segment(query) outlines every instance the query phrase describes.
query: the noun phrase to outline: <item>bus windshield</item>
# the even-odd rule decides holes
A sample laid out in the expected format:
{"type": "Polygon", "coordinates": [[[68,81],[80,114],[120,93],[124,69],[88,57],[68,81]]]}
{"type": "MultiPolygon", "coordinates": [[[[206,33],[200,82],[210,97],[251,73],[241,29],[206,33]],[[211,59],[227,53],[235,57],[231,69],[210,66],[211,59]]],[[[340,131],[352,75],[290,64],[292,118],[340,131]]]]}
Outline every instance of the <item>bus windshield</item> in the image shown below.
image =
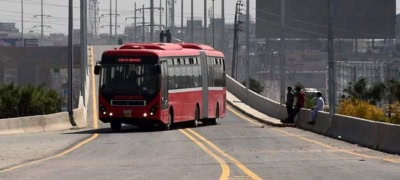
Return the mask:
{"type": "Polygon", "coordinates": [[[155,95],[159,90],[159,76],[157,73],[155,64],[106,64],[102,66],[102,70],[100,91],[103,93],[139,95],[155,95]]]}

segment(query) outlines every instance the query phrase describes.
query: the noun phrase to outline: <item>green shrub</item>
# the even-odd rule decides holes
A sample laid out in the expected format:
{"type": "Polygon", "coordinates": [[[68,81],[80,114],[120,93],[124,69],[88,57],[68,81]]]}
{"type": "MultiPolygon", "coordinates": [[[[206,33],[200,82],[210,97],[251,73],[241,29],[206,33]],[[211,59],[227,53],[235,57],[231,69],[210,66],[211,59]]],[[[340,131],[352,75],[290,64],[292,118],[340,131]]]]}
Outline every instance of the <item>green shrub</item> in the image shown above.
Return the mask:
{"type": "MultiPolygon", "coordinates": [[[[249,86],[250,90],[251,90],[259,94],[261,94],[264,90],[264,86],[258,81],[252,78],[250,78],[250,88],[249,86]]],[[[245,86],[246,86],[246,82],[241,83],[245,86]]]]}
{"type": "Polygon", "coordinates": [[[0,118],[10,118],[28,116],[48,114],[60,112],[62,103],[62,97],[54,90],[47,88],[44,84],[36,88],[29,85],[22,86],[18,87],[13,84],[7,85],[0,85],[0,118]]]}

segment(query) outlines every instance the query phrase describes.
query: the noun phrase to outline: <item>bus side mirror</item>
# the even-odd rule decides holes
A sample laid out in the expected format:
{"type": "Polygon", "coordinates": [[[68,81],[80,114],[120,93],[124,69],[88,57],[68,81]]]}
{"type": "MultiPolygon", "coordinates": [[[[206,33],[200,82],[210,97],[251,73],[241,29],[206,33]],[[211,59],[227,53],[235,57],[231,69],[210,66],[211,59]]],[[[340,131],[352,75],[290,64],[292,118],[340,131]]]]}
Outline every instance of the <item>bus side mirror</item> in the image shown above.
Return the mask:
{"type": "Polygon", "coordinates": [[[161,74],[161,66],[160,65],[156,65],[155,68],[156,75],[157,74],[161,74]]]}
{"type": "Polygon", "coordinates": [[[95,75],[99,75],[100,74],[101,66],[99,62],[97,62],[94,69],[94,73],[95,75]]]}

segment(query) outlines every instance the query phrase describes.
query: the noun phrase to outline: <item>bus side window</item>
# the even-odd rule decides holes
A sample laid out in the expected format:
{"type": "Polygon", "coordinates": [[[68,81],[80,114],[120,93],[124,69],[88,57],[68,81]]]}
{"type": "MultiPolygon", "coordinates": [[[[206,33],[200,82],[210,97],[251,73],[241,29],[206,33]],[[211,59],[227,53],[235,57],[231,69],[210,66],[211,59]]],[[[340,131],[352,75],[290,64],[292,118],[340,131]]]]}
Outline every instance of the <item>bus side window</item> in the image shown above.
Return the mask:
{"type": "Polygon", "coordinates": [[[175,66],[175,84],[174,89],[178,89],[182,88],[182,73],[181,66],[175,66]]]}
{"type": "Polygon", "coordinates": [[[169,66],[168,67],[168,85],[169,89],[175,89],[175,67],[171,65],[169,66]]]}

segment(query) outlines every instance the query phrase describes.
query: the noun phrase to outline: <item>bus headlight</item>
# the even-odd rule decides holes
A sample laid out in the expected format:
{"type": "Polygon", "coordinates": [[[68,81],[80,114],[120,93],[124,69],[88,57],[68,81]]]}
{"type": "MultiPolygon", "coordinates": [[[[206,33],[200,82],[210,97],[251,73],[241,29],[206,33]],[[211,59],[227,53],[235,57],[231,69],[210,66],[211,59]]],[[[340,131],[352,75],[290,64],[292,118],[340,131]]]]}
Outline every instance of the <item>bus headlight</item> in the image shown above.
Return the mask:
{"type": "Polygon", "coordinates": [[[143,117],[147,117],[147,113],[145,113],[144,112],[143,117]]]}
{"type": "Polygon", "coordinates": [[[112,117],[113,115],[112,111],[111,113],[110,111],[109,116],[112,117]]]}
{"type": "Polygon", "coordinates": [[[158,107],[158,105],[156,104],[151,108],[150,113],[150,114],[152,117],[155,113],[156,114],[158,107]]]}
{"type": "Polygon", "coordinates": [[[102,111],[103,115],[105,115],[107,114],[107,111],[103,104],[99,104],[99,109],[101,113],[102,111]]]}

